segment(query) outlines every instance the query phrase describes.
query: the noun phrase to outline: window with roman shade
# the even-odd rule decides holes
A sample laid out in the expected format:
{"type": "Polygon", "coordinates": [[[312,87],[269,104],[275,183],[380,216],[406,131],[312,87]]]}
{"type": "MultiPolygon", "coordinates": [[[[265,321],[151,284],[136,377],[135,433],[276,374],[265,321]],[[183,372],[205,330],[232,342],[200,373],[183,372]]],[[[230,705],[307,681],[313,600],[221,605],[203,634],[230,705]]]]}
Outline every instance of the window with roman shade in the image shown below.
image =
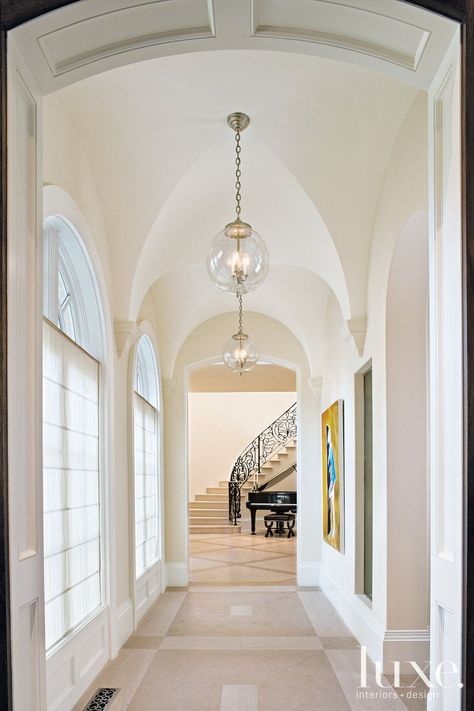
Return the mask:
{"type": "Polygon", "coordinates": [[[158,387],[156,363],[152,345],[148,336],[143,335],[138,343],[134,387],[134,485],[135,507],[135,571],[137,580],[159,557],[159,506],[158,493],[159,489],[158,470],[158,387]]]}
{"type": "Polygon", "coordinates": [[[43,481],[45,618],[46,650],[50,650],[87,620],[102,604],[101,546],[100,387],[101,363],[97,356],[102,337],[94,277],[82,242],[72,226],[59,216],[46,220],[44,231],[44,309],[43,334],[43,481]]]}

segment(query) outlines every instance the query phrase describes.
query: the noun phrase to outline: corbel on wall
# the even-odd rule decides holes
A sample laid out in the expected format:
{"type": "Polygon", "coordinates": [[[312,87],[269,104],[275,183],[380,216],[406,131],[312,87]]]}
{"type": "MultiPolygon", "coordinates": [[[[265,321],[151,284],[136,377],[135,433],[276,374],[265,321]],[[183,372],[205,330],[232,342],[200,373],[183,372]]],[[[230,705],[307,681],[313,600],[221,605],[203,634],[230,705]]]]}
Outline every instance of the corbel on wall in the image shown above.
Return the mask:
{"type": "Polygon", "coordinates": [[[174,389],[174,388],[176,384],[176,379],[174,378],[171,378],[167,379],[163,379],[163,388],[164,398],[168,398],[174,389]]]}
{"type": "Polygon", "coordinates": [[[114,328],[117,353],[119,358],[128,353],[131,347],[137,343],[141,336],[141,332],[136,322],[132,321],[126,321],[114,320],[114,328]]]}
{"type": "Polygon", "coordinates": [[[340,330],[341,337],[344,341],[348,341],[352,338],[356,347],[359,356],[362,356],[364,351],[367,328],[367,319],[347,319],[340,330]]]}
{"type": "Polygon", "coordinates": [[[308,385],[319,402],[321,399],[323,381],[322,377],[310,377],[308,380],[308,385]]]}

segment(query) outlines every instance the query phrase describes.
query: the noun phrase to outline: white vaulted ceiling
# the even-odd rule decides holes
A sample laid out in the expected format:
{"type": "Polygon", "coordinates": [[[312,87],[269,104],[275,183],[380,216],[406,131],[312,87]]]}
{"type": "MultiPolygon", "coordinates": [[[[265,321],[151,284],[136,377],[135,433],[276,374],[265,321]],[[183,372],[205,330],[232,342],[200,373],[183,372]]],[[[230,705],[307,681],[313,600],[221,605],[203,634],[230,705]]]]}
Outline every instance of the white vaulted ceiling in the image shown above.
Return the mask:
{"type": "MultiPolygon", "coordinates": [[[[403,3],[381,0],[376,14],[370,1],[340,2],[270,0],[236,3],[226,0],[192,3],[193,13],[187,12],[188,0],[146,3],[90,0],[70,6],[71,23],[60,21],[58,13],[33,41],[37,52],[37,79],[46,91],[54,90],[74,125],[92,170],[108,236],[114,286],[114,317],[134,321],[146,294],[152,288],[162,329],[160,337],[170,369],[179,348],[191,330],[208,317],[234,309],[234,303],[211,284],[205,268],[205,256],[212,237],[233,217],[233,135],[225,122],[229,112],[239,110],[250,114],[251,124],[242,136],[243,215],[265,239],[271,253],[272,270],[265,286],[247,299],[247,307],[283,321],[299,338],[307,353],[314,373],[319,372],[323,318],[329,289],[335,293],[344,319],[363,319],[366,315],[366,288],[372,229],[381,186],[394,142],[420,88],[428,87],[431,72],[450,37],[451,27],[403,3]]],[[[29,28],[15,38],[25,45],[29,28]]]]}
{"type": "Polygon", "coordinates": [[[225,121],[229,111],[242,110],[250,114],[252,123],[243,135],[243,214],[268,242],[274,264],[307,267],[330,283],[337,295],[346,318],[364,315],[368,254],[375,207],[388,158],[396,136],[417,92],[414,88],[367,70],[319,58],[268,52],[213,52],[169,57],[123,67],[73,85],[58,93],[75,125],[92,165],[111,243],[117,284],[118,312],[133,319],[144,293],[159,276],[178,267],[202,264],[210,240],[233,215],[233,136],[225,121]]]}

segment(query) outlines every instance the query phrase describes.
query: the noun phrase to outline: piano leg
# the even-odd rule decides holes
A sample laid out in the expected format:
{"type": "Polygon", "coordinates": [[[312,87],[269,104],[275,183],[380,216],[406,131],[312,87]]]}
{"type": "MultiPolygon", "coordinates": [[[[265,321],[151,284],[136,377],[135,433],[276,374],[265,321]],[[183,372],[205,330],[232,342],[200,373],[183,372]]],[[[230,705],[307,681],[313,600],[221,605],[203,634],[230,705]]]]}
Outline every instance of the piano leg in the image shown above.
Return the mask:
{"type": "Polygon", "coordinates": [[[251,534],[255,535],[256,521],[256,512],[255,508],[250,510],[251,514],[251,534]]]}

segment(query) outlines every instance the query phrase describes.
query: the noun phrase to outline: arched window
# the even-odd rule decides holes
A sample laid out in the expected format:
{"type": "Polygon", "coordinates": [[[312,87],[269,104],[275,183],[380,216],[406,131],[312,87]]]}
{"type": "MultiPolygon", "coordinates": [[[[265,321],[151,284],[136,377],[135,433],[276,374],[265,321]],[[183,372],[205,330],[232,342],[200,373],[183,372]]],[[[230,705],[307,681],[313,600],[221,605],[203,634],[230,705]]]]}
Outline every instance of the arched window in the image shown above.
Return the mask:
{"type": "Polygon", "coordinates": [[[152,344],[148,336],[143,335],[138,343],[134,378],[134,485],[135,507],[135,572],[137,580],[159,557],[159,506],[158,493],[159,489],[158,470],[158,383],[156,362],[152,344]]]}
{"type": "Polygon", "coordinates": [[[102,603],[100,484],[100,370],[103,357],[101,315],[94,274],[81,239],[71,224],[61,216],[47,218],[44,225],[43,296],[43,489],[44,499],[44,562],[46,650],[51,649],[84,622],[102,603]]]}

